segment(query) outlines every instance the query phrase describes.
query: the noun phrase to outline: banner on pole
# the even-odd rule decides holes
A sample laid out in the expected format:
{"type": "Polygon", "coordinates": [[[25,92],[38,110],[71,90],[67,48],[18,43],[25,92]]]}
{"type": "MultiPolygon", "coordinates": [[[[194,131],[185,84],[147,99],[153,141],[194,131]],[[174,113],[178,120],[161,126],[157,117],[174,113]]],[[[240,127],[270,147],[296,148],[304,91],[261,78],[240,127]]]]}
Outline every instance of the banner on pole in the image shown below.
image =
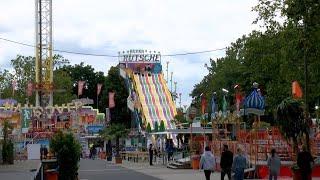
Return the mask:
{"type": "Polygon", "coordinates": [[[79,81],[78,84],[78,94],[79,96],[82,95],[83,91],[83,86],[84,88],[85,81],[79,81]]]}
{"type": "Polygon", "coordinates": [[[97,84],[97,96],[99,96],[100,92],[101,94],[102,85],[103,84],[97,84]]]}
{"type": "Polygon", "coordinates": [[[109,92],[109,108],[114,108],[115,106],[114,95],[116,94],[113,92],[109,92]]]}
{"type": "Polygon", "coordinates": [[[27,96],[30,96],[28,97],[32,96],[33,86],[32,82],[28,82],[27,87],[27,96]]]}
{"type": "Polygon", "coordinates": [[[14,79],[12,82],[12,96],[14,96],[16,88],[17,88],[17,81],[14,79]]]}

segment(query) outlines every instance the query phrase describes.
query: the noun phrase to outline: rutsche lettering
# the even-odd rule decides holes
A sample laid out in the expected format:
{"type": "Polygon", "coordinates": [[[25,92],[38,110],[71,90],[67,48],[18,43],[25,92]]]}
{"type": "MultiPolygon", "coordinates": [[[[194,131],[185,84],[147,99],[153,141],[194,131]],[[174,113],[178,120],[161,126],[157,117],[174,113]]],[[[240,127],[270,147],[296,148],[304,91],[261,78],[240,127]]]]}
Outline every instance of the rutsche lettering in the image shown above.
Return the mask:
{"type": "Polygon", "coordinates": [[[136,62],[141,61],[139,62],[143,61],[142,62],[144,61],[149,62],[159,62],[160,60],[160,56],[161,58],[160,54],[126,54],[125,56],[124,54],[122,60],[125,62],[136,62]]]}

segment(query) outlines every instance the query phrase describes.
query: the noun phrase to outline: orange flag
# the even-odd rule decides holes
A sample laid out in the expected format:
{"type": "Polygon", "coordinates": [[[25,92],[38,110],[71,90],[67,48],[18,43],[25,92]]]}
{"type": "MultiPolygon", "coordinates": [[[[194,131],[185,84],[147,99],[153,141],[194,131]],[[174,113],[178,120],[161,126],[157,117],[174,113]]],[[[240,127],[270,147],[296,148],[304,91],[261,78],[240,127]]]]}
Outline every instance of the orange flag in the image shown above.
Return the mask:
{"type": "Polygon", "coordinates": [[[297,99],[302,98],[303,95],[302,90],[298,82],[297,81],[293,81],[292,84],[292,92],[293,98],[297,99]]]}

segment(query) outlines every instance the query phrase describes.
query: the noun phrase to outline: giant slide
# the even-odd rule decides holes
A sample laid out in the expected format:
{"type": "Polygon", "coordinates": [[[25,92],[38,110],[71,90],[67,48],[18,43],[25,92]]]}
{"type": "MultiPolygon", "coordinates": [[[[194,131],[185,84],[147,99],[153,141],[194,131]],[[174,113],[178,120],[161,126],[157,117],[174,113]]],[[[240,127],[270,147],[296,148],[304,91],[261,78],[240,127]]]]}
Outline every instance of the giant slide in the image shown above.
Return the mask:
{"type": "Polygon", "coordinates": [[[175,115],[177,114],[174,102],[173,102],[171,94],[168,89],[162,73],[152,73],[148,75],[146,74],[133,74],[133,76],[136,92],[137,92],[142,109],[142,117],[145,121],[146,125],[148,122],[153,130],[157,121],[159,127],[162,120],[163,121],[166,129],[173,129],[175,128],[173,123],[170,122],[173,120],[175,115]]]}

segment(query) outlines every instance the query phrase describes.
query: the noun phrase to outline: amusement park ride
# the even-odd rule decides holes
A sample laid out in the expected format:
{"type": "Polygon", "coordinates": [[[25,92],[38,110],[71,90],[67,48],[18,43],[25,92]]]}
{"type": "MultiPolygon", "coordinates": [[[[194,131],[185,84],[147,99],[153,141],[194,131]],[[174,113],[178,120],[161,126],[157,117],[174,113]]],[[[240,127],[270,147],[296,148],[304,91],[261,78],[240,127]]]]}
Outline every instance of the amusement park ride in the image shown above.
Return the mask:
{"type": "MultiPolygon", "coordinates": [[[[190,112],[191,126],[184,129],[179,129],[176,124],[172,121],[178,113],[175,105],[176,89],[173,93],[172,82],[171,78],[171,92],[168,87],[169,77],[167,69],[167,81],[164,77],[161,62],[161,56],[160,52],[144,50],[130,50],[119,52],[118,56],[120,76],[124,79],[128,92],[127,105],[132,114],[133,121],[138,132],[143,134],[148,133],[151,135],[149,141],[155,143],[158,135],[165,135],[169,138],[177,145],[177,135],[182,134],[189,138],[189,144],[192,148],[192,143],[200,142],[202,148],[205,144],[213,147],[214,153],[220,155],[223,144],[228,144],[231,150],[235,152],[237,147],[242,146],[246,153],[252,165],[264,167],[267,155],[272,148],[276,148],[283,161],[289,164],[295,159],[290,143],[285,139],[277,128],[265,129],[260,129],[260,116],[264,114],[264,99],[256,86],[246,98],[243,103],[244,109],[240,110],[240,101],[237,105],[237,115],[232,114],[228,117],[224,117],[223,121],[219,121],[218,117],[213,116],[210,129],[203,126],[196,127],[192,127],[192,122],[196,115],[196,109],[190,108],[192,112],[190,112]],[[252,129],[240,128],[240,116],[249,114],[254,115],[255,123],[252,129]],[[162,132],[156,132],[158,127],[162,124],[164,128],[162,132]],[[232,121],[226,121],[229,117],[232,121]],[[223,129],[224,133],[219,132],[223,129]],[[147,132],[149,127],[150,132],[147,132]]],[[[35,107],[17,105],[16,107],[12,107],[6,108],[0,112],[0,119],[10,117],[21,124],[19,128],[26,128],[27,130],[23,132],[23,145],[24,151],[27,139],[38,140],[44,139],[48,140],[57,129],[70,129],[79,134],[84,133],[86,128],[99,122],[99,125],[92,126],[91,129],[101,129],[105,119],[104,114],[99,112],[91,107],[86,105],[79,99],[69,104],[60,106],[53,106],[53,93],[54,89],[53,78],[53,57],[52,34],[52,0],[35,0],[35,58],[36,56],[35,69],[36,73],[35,78],[34,88],[36,95],[35,107]],[[32,128],[28,129],[28,124],[32,124],[32,128]]],[[[320,141],[314,141],[315,154],[320,156],[320,141]]],[[[84,141],[83,147],[88,146],[87,141],[84,141]]],[[[211,111],[216,114],[216,108],[211,111]]]]}
{"type": "Polygon", "coordinates": [[[44,107],[53,105],[53,87],[54,89],[53,80],[53,68],[52,49],[53,51],[52,42],[52,0],[35,0],[35,29],[36,27],[35,35],[36,39],[35,44],[35,58],[36,56],[35,69],[36,74],[35,77],[35,85],[34,85],[36,92],[36,106],[44,107]]]}

